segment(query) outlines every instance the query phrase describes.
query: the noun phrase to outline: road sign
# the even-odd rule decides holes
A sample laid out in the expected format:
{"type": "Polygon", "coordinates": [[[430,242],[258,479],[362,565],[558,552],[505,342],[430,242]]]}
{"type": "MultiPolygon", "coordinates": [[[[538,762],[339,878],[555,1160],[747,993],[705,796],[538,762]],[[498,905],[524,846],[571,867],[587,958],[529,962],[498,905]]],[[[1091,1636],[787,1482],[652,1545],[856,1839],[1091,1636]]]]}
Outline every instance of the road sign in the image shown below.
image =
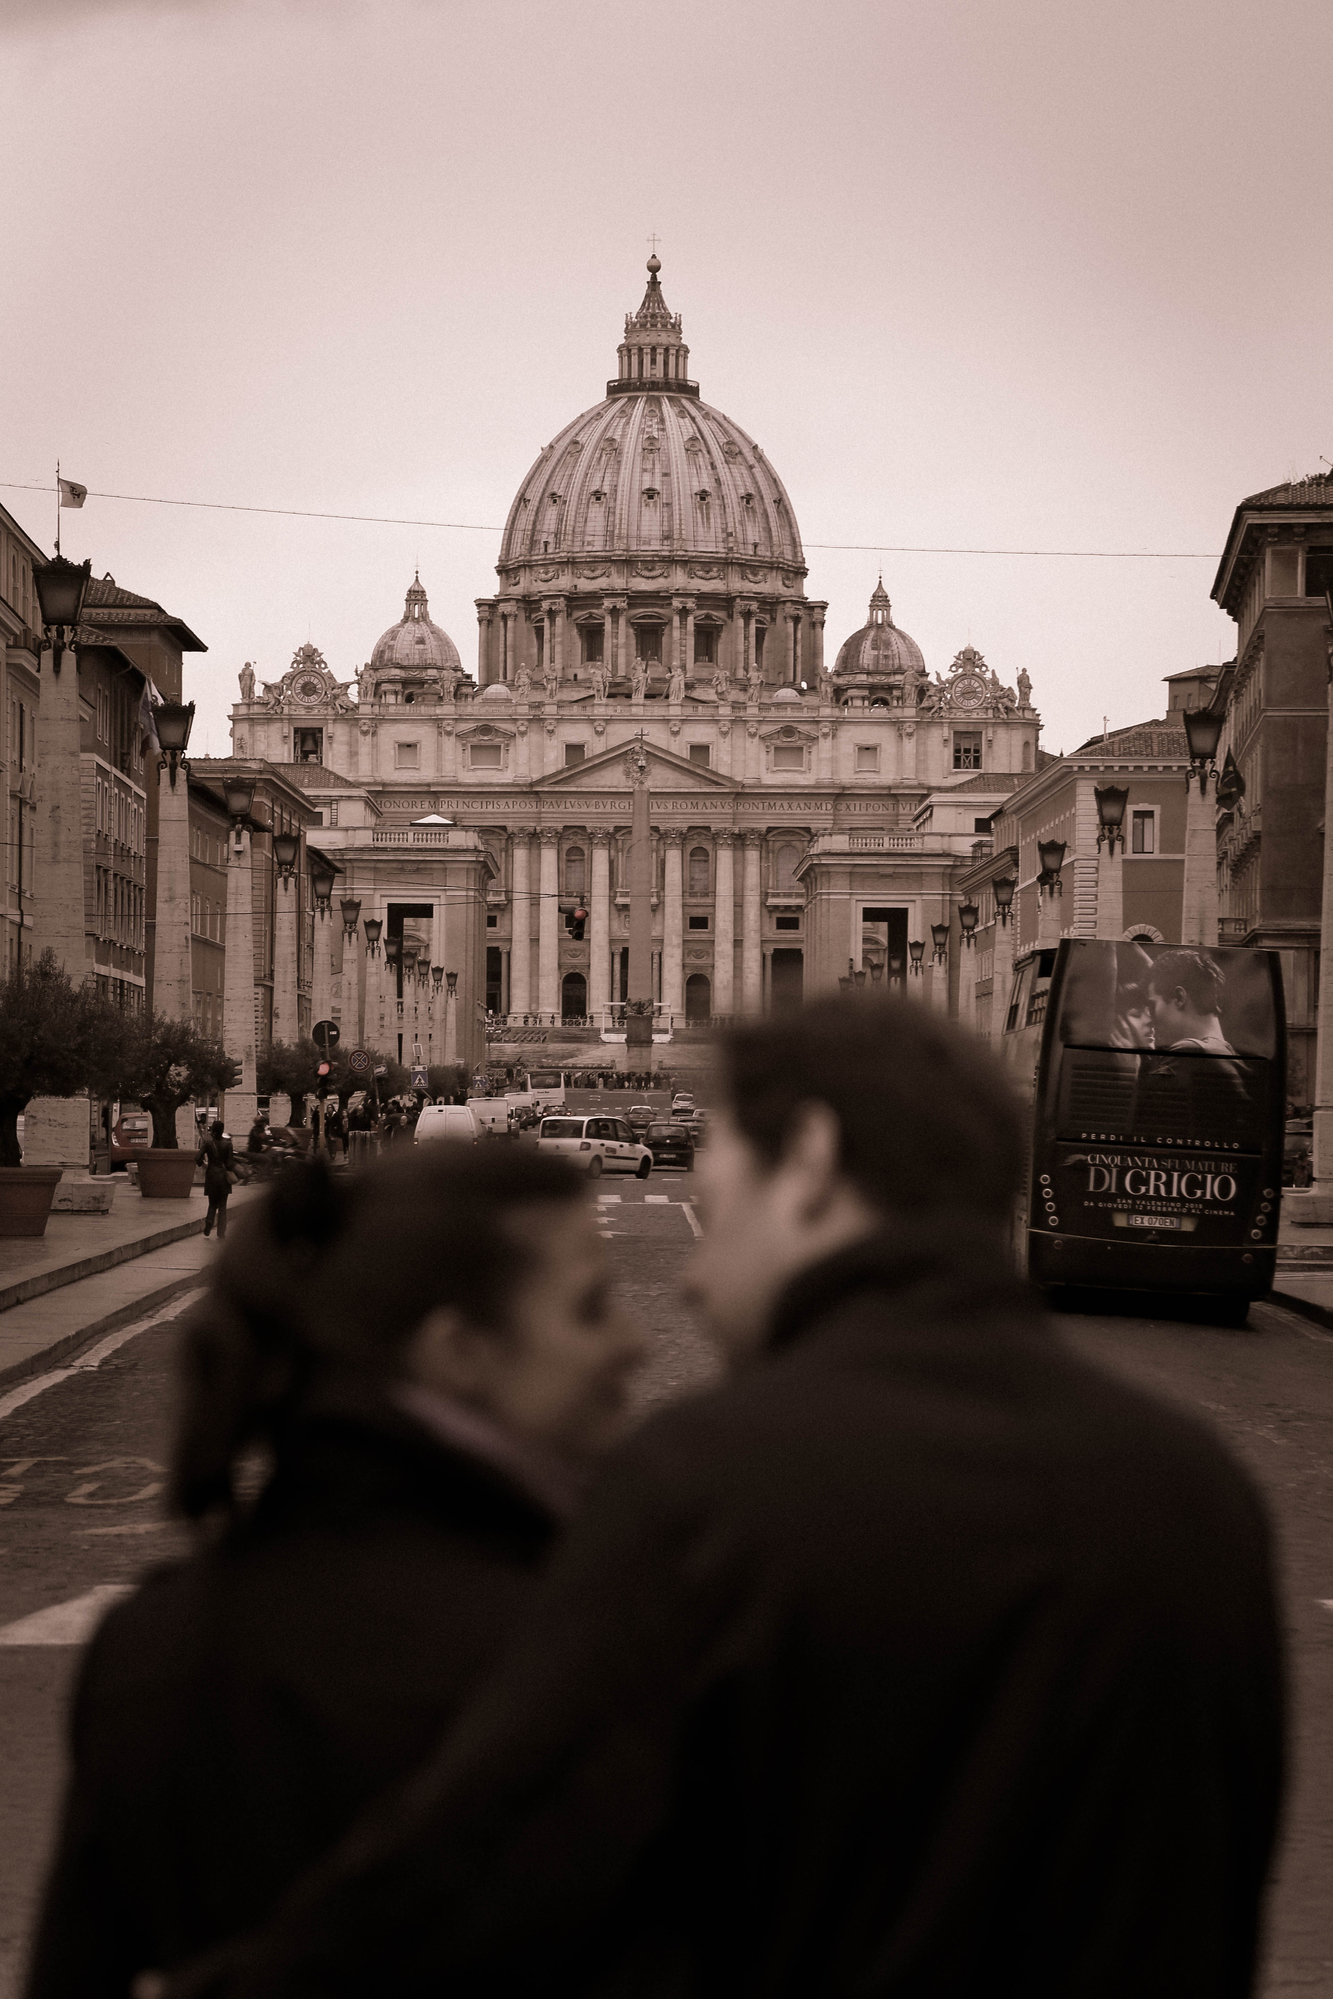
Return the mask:
{"type": "Polygon", "coordinates": [[[424,1065],[418,1065],[413,1067],[411,1074],[411,1085],[413,1089],[428,1089],[428,1079],[427,1070],[424,1065]]]}
{"type": "Polygon", "coordinates": [[[387,1065],[375,1065],[373,1072],[374,1076],[378,1078],[387,1074],[387,1065]]]}
{"type": "Polygon", "coordinates": [[[354,1073],[363,1074],[369,1071],[371,1067],[371,1060],[369,1055],[366,1051],[357,1049],[348,1058],[348,1066],[354,1073]]]}
{"type": "Polygon", "coordinates": [[[340,1029],[337,1023],[330,1020],[318,1022],[312,1029],[312,1037],[324,1051],[326,1055],[340,1044],[340,1029]]]}

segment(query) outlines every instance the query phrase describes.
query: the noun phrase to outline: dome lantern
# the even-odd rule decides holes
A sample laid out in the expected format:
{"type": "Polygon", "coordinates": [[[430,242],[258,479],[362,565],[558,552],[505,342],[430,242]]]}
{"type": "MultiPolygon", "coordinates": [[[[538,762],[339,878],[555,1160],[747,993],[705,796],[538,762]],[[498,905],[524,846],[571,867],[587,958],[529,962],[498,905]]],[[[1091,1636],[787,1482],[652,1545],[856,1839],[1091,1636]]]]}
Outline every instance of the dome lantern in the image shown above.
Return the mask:
{"type": "Polygon", "coordinates": [[[377,697],[382,686],[402,683],[403,699],[412,700],[418,691],[439,690],[445,680],[456,682],[462,675],[461,657],[449,635],[429,618],[427,594],[417,573],[407,591],[402,619],[381,635],[373,650],[369,664],[372,698],[377,697]]]}
{"type": "Polygon", "coordinates": [[[626,316],[624,338],[618,350],[619,376],[607,384],[608,395],[654,391],[698,397],[698,384],[687,379],[689,350],[683,339],[681,315],[669,313],[659,282],[660,260],[654,255],[647,261],[648,283],[638,313],[626,316]]]}

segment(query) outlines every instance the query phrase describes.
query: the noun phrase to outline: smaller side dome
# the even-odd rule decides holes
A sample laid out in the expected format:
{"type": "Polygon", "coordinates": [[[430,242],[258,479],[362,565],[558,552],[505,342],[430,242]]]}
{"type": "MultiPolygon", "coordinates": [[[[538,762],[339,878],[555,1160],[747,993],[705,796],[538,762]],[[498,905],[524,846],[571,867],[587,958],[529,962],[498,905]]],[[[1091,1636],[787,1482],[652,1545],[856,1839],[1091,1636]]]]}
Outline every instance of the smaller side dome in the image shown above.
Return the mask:
{"type": "Polygon", "coordinates": [[[381,635],[372,652],[370,666],[377,675],[382,672],[423,672],[435,675],[445,673],[455,678],[462,676],[461,656],[449,635],[429,618],[427,595],[417,572],[407,593],[403,618],[381,635]]]}
{"type": "Polygon", "coordinates": [[[905,700],[911,705],[915,696],[907,690],[926,677],[925,658],[915,641],[892,622],[891,603],[881,577],[870,599],[867,623],[844,642],[838,653],[833,671],[836,680],[865,693],[885,695],[896,704],[905,700]]]}

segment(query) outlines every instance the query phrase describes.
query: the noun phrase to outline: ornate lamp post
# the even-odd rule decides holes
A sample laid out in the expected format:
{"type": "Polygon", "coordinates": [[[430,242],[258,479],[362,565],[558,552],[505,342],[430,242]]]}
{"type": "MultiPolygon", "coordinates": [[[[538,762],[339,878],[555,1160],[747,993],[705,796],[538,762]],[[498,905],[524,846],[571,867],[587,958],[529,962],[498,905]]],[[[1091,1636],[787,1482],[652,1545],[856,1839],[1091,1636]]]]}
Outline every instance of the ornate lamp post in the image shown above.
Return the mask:
{"type": "Polygon", "coordinates": [[[47,563],[34,563],[32,573],[44,628],[50,635],[53,674],[60,675],[63,652],[80,621],[84,597],[90,576],[91,558],[78,565],[58,555],[47,563]]]}
{"type": "Polygon", "coordinates": [[[1098,816],[1098,882],[1096,935],[1113,940],[1120,938],[1124,928],[1123,890],[1124,822],[1129,793],[1127,787],[1109,785],[1093,787],[1098,816]],[[1102,855],[1103,844],[1108,850],[1102,855]]]}
{"type": "Polygon", "coordinates": [[[993,930],[992,1004],[991,1011],[991,1040],[997,1042],[1004,1031],[1011,988],[1016,942],[1016,922],[1010,922],[1018,878],[1014,875],[1005,875],[993,879],[990,885],[995,906],[996,920],[993,930]]]}
{"type": "Polygon", "coordinates": [[[925,947],[924,940],[909,940],[908,948],[910,959],[910,975],[917,977],[922,976],[925,947]]]}
{"type": "Polygon", "coordinates": [[[239,1072],[235,1086],[226,1092],[226,1115],[237,1143],[254,1119],[257,1104],[256,1091],[255,986],[253,922],[253,886],[250,818],[256,786],[255,780],[239,773],[223,778],[224,801],[233,826],[229,852],[224,969],[223,1041],[225,1050],[239,1072]]]}
{"type": "Polygon", "coordinates": [[[273,989],[273,1039],[295,1045],[299,1032],[298,896],[291,894],[291,885],[296,873],[300,850],[300,834],[290,831],[274,831],[272,838],[274,864],[283,893],[275,898],[273,989]]]}
{"type": "Polygon", "coordinates": [[[944,920],[931,923],[932,950],[929,973],[929,1004],[947,1017],[949,1010],[949,978],[948,949],[950,925],[944,920]]]}
{"type": "Polygon", "coordinates": [[[949,927],[947,921],[931,924],[931,931],[933,946],[933,964],[947,964],[949,927]]]}
{"type": "Polygon", "coordinates": [[[342,940],[342,983],[343,1019],[354,1024],[356,1045],[360,1046],[364,1040],[364,956],[354,949],[359,925],[361,902],[359,898],[345,897],[339,900],[343,929],[342,940]]]}
{"type": "Polygon", "coordinates": [[[969,1032],[975,1032],[977,979],[975,957],[975,935],[980,914],[978,906],[969,899],[958,906],[960,933],[958,1022],[969,1032]]]}
{"type": "Polygon", "coordinates": [[[1190,760],[1186,776],[1187,805],[1181,937],[1182,943],[1214,948],[1218,940],[1218,901],[1216,835],[1216,795],[1210,808],[1207,799],[1208,778],[1213,778],[1215,794],[1218,776],[1215,758],[1224,718],[1207,709],[1186,711],[1183,718],[1190,760]]]}
{"type": "Polygon", "coordinates": [[[190,772],[186,754],[195,712],[195,703],[163,702],[154,705],[153,713],[160,751],[158,769],[169,778],[167,787],[158,786],[158,850],[152,1002],[155,1008],[175,1019],[187,1020],[193,1017],[189,809],[188,784],[178,784],[178,774],[190,772]]]}
{"type": "Polygon", "coordinates": [[[1060,932],[1059,914],[1055,906],[1056,897],[1062,897],[1062,869],[1067,850],[1067,842],[1052,839],[1038,842],[1039,870],[1037,885],[1039,906],[1038,943],[1045,945],[1058,943],[1060,932]]]}
{"type": "Polygon", "coordinates": [[[458,1058],[457,995],[458,973],[454,971],[446,971],[445,977],[447,989],[445,1004],[444,1043],[444,1059],[446,1064],[455,1063],[458,1058]]]}
{"type": "Polygon", "coordinates": [[[336,928],[332,921],[332,897],[337,871],[325,856],[311,852],[309,856],[309,876],[315,911],[312,959],[312,989],[311,994],[312,1026],[331,1017],[333,981],[333,956],[336,928]]]}

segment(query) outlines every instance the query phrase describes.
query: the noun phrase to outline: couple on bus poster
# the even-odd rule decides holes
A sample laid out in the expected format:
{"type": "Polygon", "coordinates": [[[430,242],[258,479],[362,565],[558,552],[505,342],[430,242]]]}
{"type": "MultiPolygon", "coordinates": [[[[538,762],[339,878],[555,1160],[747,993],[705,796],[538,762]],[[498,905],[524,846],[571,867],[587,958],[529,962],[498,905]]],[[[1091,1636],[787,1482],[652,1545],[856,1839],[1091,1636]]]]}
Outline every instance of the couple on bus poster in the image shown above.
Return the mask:
{"type": "Polygon", "coordinates": [[[1062,1016],[1062,1039],[1069,1044],[1227,1056],[1271,1056],[1275,1050],[1272,993],[1266,964],[1260,955],[1240,950],[1215,951],[1134,940],[1085,944],[1070,964],[1062,1016]]]}

